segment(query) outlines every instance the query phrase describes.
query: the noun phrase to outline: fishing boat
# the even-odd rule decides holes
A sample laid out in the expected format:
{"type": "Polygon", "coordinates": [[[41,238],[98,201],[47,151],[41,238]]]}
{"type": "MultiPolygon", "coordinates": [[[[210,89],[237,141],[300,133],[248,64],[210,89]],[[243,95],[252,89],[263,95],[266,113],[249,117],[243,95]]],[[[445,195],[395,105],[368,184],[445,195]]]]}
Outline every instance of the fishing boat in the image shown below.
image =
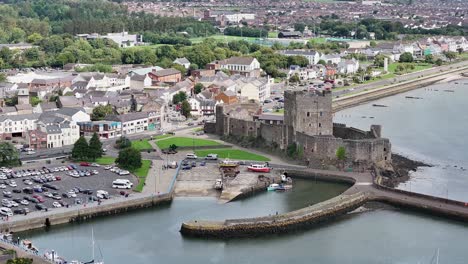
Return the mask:
{"type": "Polygon", "coordinates": [[[248,168],[247,167],[248,171],[257,172],[262,172],[269,173],[271,169],[271,168],[267,166],[264,164],[251,164],[248,168]]]}
{"type": "Polygon", "coordinates": [[[239,165],[237,161],[229,160],[230,159],[226,159],[224,160],[219,163],[219,167],[222,168],[229,168],[238,167],[239,165]]]}
{"type": "Polygon", "coordinates": [[[272,183],[274,184],[270,184],[267,188],[267,191],[275,191],[280,188],[280,184],[272,183]]]}

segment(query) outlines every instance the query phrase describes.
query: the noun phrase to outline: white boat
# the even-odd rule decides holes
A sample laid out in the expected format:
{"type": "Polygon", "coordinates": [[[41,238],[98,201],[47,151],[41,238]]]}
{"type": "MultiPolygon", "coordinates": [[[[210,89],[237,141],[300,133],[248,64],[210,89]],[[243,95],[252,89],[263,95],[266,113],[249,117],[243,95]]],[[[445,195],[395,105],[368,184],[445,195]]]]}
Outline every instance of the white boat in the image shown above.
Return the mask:
{"type": "Polygon", "coordinates": [[[267,191],[275,191],[281,188],[282,186],[280,184],[272,183],[274,184],[270,184],[267,188],[267,191]]]}
{"type": "Polygon", "coordinates": [[[53,250],[51,251],[47,251],[44,253],[44,257],[48,260],[49,260],[53,263],[58,264],[63,264],[67,263],[66,260],[61,257],[55,252],[53,250]]]}
{"type": "Polygon", "coordinates": [[[95,261],[95,246],[94,235],[94,231],[92,228],[92,260],[87,262],[82,262],[75,260],[73,260],[67,263],[74,264],[104,264],[103,260],[99,261],[95,261]]]}

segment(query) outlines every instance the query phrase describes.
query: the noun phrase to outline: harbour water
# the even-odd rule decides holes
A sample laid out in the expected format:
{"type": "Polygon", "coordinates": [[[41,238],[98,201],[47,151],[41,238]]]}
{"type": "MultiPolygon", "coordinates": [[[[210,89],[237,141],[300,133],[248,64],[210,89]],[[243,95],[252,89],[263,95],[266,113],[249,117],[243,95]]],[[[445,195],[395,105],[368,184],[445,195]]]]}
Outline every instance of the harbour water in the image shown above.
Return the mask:
{"type": "MultiPolygon", "coordinates": [[[[466,249],[466,238],[468,234],[468,224],[403,211],[384,209],[363,213],[354,213],[314,229],[288,235],[227,241],[184,238],[178,232],[181,222],[192,219],[220,219],[258,216],[286,212],[327,199],[343,191],[347,186],[309,181],[297,181],[295,189],[291,192],[279,193],[266,192],[247,199],[226,204],[218,204],[214,198],[178,198],[171,205],[127,214],[102,218],[80,224],[57,226],[48,231],[23,232],[20,236],[30,238],[40,249],[53,249],[68,259],[91,260],[91,229],[94,228],[97,257],[102,256],[107,264],[149,263],[338,263],[431,263],[438,249],[440,253],[440,263],[465,263],[468,256],[466,249]]],[[[464,137],[468,131],[468,115],[464,114],[468,93],[468,85],[461,80],[458,85],[453,83],[437,85],[394,96],[343,111],[336,114],[335,121],[366,129],[372,124],[382,124],[384,135],[392,140],[394,151],[437,165],[417,171],[411,183],[399,187],[422,192],[459,199],[468,200],[468,193],[464,192],[468,186],[468,174],[459,167],[468,168],[468,144],[464,137]],[[390,106],[385,108],[372,107],[373,103],[384,104],[390,106]],[[423,97],[423,99],[406,99],[405,96],[423,97]],[[455,92],[443,92],[448,88],[455,92]]]]}

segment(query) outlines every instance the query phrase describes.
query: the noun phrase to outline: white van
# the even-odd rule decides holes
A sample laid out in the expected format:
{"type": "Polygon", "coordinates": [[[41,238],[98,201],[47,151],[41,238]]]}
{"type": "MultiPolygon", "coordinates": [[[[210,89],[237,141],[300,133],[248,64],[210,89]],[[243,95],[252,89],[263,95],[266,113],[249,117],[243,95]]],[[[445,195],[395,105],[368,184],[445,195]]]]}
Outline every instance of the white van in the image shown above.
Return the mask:
{"type": "Polygon", "coordinates": [[[125,179],[118,179],[112,182],[112,188],[121,189],[131,189],[133,185],[129,180],[125,179]]]}
{"type": "Polygon", "coordinates": [[[5,216],[13,216],[13,213],[10,208],[5,207],[1,207],[0,210],[0,214],[4,215],[5,216]]]}
{"type": "Polygon", "coordinates": [[[198,157],[193,153],[188,153],[187,155],[186,153],[186,158],[189,159],[197,159],[198,157]]]}
{"type": "Polygon", "coordinates": [[[10,208],[14,206],[13,205],[10,200],[6,199],[3,199],[2,202],[2,206],[10,208]]]}
{"type": "Polygon", "coordinates": [[[109,197],[109,195],[107,191],[102,190],[98,190],[96,193],[97,198],[102,199],[108,199],[109,197]]]}
{"type": "Polygon", "coordinates": [[[218,155],[216,154],[208,154],[205,158],[205,160],[218,160],[218,155]]]}

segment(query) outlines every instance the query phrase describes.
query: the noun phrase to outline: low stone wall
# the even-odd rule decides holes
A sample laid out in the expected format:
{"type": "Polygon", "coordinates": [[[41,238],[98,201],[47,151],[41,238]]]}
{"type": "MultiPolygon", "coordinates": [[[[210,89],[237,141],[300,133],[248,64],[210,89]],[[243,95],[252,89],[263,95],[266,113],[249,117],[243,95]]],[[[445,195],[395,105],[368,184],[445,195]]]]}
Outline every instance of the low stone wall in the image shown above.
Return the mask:
{"type": "Polygon", "coordinates": [[[222,144],[222,145],[204,146],[189,146],[177,147],[177,150],[189,150],[196,149],[194,150],[211,149],[215,149],[228,148],[232,148],[232,145],[227,145],[222,144]]]}
{"type": "Polygon", "coordinates": [[[228,238],[257,236],[273,234],[278,234],[310,228],[320,223],[347,213],[352,211],[358,208],[368,201],[367,195],[363,193],[358,193],[351,195],[342,195],[318,204],[291,212],[279,215],[246,219],[237,219],[227,220],[223,222],[196,221],[186,222],[182,224],[180,231],[183,235],[198,237],[208,237],[225,239],[228,238]]]}
{"type": "Polygon", "coordinates": [[[34,229],[49,227],[55,225],[82,221],[96,217],[101,216],[117,214],[137,209],[149,207],[172,202],[172,193],[157,196],[153,195],[135,195],[135,197],[123,198],[112,201],[112,199],[99,205],[95,204],[88,204],[88,207],[83,207],[79,209],[73,208],[61,208],[65,211],[59,212],[52,210],[48,212],[41,212],[36,215],[18,216],[19,219],[1,223],[0,228],[1,232],[17,232],[34,229]]]}

